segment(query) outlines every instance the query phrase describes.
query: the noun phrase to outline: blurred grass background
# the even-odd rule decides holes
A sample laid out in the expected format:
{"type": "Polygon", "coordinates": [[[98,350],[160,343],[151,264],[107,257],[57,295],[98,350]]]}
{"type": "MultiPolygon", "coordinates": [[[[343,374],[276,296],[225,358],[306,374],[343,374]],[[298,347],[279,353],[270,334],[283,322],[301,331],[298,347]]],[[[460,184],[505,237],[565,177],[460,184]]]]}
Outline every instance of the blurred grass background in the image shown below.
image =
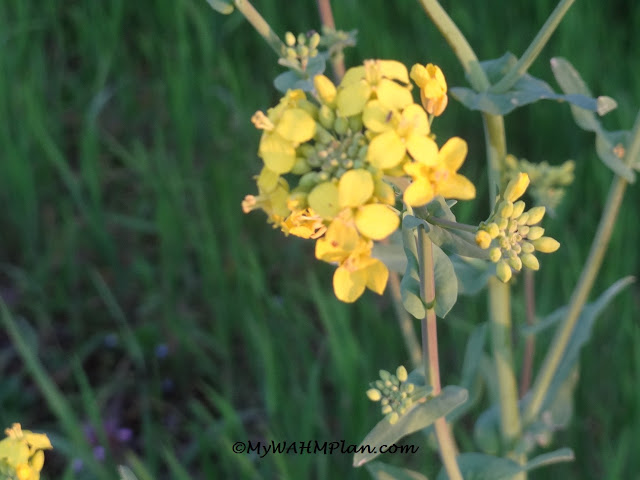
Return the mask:
{"type": "MultiPolygon", "coordinates": [[[[380,417],[363,393],[379,369],[409,363],[388,298],[369,295],[350,307],[335,300],[331,289],[332,268],[314,261],[312,244],[273,231],[260,213],[243,216],[239,202],[256,187],[251,178],[261,168],[256,152],[259,135],[248,119],[278,101],[270,82],[280,70],[272,53],[239,14],[224,17],[213,12],[204,0],[82,2],[26,0],[0,3],[0,197],[4,206],[0,215],[0,293],[16,329],[12,337],[0,331],[0,425],[22,422],[23,427],[50,433],[56,447],[45,467],[48,478],[115,478],[114,464],[128,463],[142,480],[149,478],[367,478],[366,471],[351,469],[351,455],[279,455],[260,458],[230,452],[235,440],[359,442],[380,417]]],[[[546,469],[531,478],[596,479],[636,478],[640,457],[634,454],[640,434],[640,331],[637,324],[640,293],[635,285],[615,300],[596,326],[592,343],[583,354],[574,418],[569,429],[557,435],[555,445],[575,448],[576,462],[546,469]]],[[[577,160],[576,180],[556,218],[548,221],[547,230],[564,245],[558,254],[544,259],[537,281],[540,314],[565,304],[586,256],[612,175],[595,157],[593,136],[576,128],[566,105],[543,101],[506,117],[510,153],[536,161],[577,160]]],[[[630,128],[640,102],[639,24],[640,6],[636,1],[577,1],[531,71],[553,84],[548,61],[553,56],[567,56],[596,94],[614,96],[620,107],[603,120],[608,129],[630,128]]],[[[441,64],[450,85],[464,85],[463,74],[446,44],[415,2],[334,1],[337,28],[358,30],[359,45],[347,52],[348,65],[372,57],[441,64]]],[[[522,53],[553,8],[553,1],[509,2],[490,0],[481,4],[443,2],[482,59],[522,53]]],[[[600,292],[618,278],[639,272],[638,188],[630,188],[595,291],[600,292]]],[[[440,328],[444,383],[459,381],[462,350],[471,327],[485,320],[485,300],[463,298],[440,328]]],[[[435,129],[441,139],[458,134],[470,142],[470,154],[463,171],[486,193],[481,116],[468,113],[453,101],[435,129]]],[[[278,33],[320,28],[315,2],[255,1],[255,5],[278,33]]],[[[456,210],[462,219],[474,223],[487,217],[487,203],[481,200],[456,210]]],[[[434,476],[438,463],[425,447],[407,463],[434,476]]],[[[457,429],[463,448],[473,448],[468,418],[457,429]]],[[[522,284],[515,284],[515,318],[523,322],[522,284]]],[[[408,459],[388,456],[386,460],[401,464],[408,459]]],[[[409,442],[424,444],[418,435],[409,442]]]]}

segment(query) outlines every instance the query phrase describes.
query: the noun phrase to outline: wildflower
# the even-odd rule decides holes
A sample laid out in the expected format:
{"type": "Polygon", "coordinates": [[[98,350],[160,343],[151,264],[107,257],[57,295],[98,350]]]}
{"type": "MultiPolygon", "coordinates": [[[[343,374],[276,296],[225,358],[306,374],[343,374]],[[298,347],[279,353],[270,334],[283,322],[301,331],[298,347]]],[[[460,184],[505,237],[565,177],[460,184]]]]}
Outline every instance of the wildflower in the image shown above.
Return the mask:
{"type": "Polygon", "coordinates": [[[551,253],[557,250],[560,245],[555,239],[543,236],[545,230],[536,224],[542,221],[546,209],[542,206],[534,207],[525,212],[525,203],[519,199],[525,192],[529,184],[529,179],[527,173],[519,173],[507,186],[501,198],[499,198],[489,219],[481,224],[476,234],[476,243],[482,248],[486,249],[492,247],[490,251],[490,258],[496,265],[496,275],[505,283],[511,279],[513,271],[520,271],[523,266],[532,270],[539,270],[539,261],[533,252],[551,253]]]}
{"type": "Polygon", "coordinates": [[[446,80],[441,70],[438,66],[431,64],[424,66],[416,63],[412,68],[410,74],[411,79],[416,83],[420,89],[421,102],[427,112],[435,116],[441,115],[447,106],[448,101],[446,80]]]}
{"type": "Polygon", "coordinates": [[[381,169],[390,169],[397,166],[404,158],[408,152],[413,159],[428,164],[433,164],[437,151],[437,145],[428,135],[430,131],[427,115],[422,108],[414,104],[409,105],[400,113],[385,106],[382,102],[373,100],[367,104],[363,114],[363,122],[371,132],[380,133],[371,140],[367,154],[367,160],[374,166],[381,169]]]}
{"type": "Polygon", "coordinates": [[[402,63],[390,60],[366,60],[362,66],[349,69],[344,76],[336,99],[339,115],[347,117],[361,113],[369,100],[374,97],[387,107],[401,109],[414,102],[411,95],[407,69],[402,63]]]}
{"type": "Polygon", "coordinates": [[[441,195],[446,198],[453,198],[465,200],[475,198],[475,187],[467,178],[457,173],[467,154],[467,142],[457,137],[448,140],[438,152],[430,158],[405,164],[404,171],[413,178],[413,182],[407,188],[404,193],[404,202],[412,206],[423,206],[437,195],[441,195]]]}
{"type": "Polygon", "coordinates": [[[34,433],[28,430],[22,430],[20,423],[14,423],[11,428],[5,430],[6,438],[0,441],[0,462],[4,464],[15,471],[15,477],[19,480],[39,480],[41,471],[44,463],[44,455],[43,450],[53,448],[48,438],[45,434],[34,433]]]}

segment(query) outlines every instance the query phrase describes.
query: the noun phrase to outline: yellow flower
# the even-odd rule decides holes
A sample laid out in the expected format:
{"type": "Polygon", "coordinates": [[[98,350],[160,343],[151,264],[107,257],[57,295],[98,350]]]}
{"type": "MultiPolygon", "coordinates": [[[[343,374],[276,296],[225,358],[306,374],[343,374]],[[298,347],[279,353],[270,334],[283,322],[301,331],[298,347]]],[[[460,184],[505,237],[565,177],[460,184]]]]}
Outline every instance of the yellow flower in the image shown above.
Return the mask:
{"type": "Polygon", "coordinates": [[[333,281],[334,291],[337,298],[344,302],[351,303],[360,298],[366,287],[379,294],[383,293],[387,282],[389,273],[387,267],[379,260],[371,257],[373,242],[360,236],[355,226],[342,217],[336,217],[329,226],[325,235],[316,242],[316,258],[331,263],[337,262],[339,265],[334,274],[333,281]]]}
{"type": "Polygon", "coordinates": [[[370,142],[366,158],[374,167],[385,170],[394,168],[402,162],[407,153],[414,159],[427,165],[435,163],[437,152],[437,145],[428,135],[430,131],[427,115],[421,107],[415,104],[408,105],[399,115],[395,109],[390,109],[380,102],[373,100],[367,105],[363,113],[363,123],[371,132],[378,133],[370,142]]]}
{"type": "Polygon", "coordinates": [[[529,185],[530,181],[528,174],[526,173],[519,172],[517,176],[512,180],[508,184],[505,191],[504,195],[504,199],[510,202],[514,202],[524,194],[529,185]]]}
{"type": "Polygon", "coordinates": [[[296,163],[296,154],[295,150],[300,144],[312,139],[316,131],[316,124],[314,118],[316,107],[306,100],[305,94],[300,90],[290,90],[276,107],[269,109],[267,115],[260,111],[256,112],[252,118],[252,123],[259,129],[264,130],[260,143],[258,153],[270,170],[276,173],[281,174],[290,172],[296,163]]]}
{"type": "Polygon", "coordinates": [[[339,87],[336,100],[338,115],[346,117],[361,113],[369,100],[374,96],[383,104],[390,108],[400,109],[414,102],[411,95],[407,69],[402,63],[390,60],[366,60],[362,66],[352,68],[347,71],[339,87]],[[401,82],[407,86],[401,85],[395,81],[401,82]]]}
{"type": "Polygon", "coordinates": [[[283,232],[287,235],[291,234],[292,235],[307,239],[316,239],[320,237],[326,232],[327,228],[323,223],[322,218],[316,214],[309,208],[306,209],[294,210],[283,222],[281,226],[283,232]]]}
{"type": "Polygon", "coordinates": [[[42,450],[53,448],[48,438],[45,434],[34,433],[28,430],[22,430],[20,424],[16,423],[4,431],[8,437],[0,441],[0,459],[3,459],[11,468],[15,469],[17,480],[39,480],[41,471],[44,463],[44,454],[42,450]]]}
{"type": "Polygon", "coordinates": [[[289,187],[286,180],[276,175],[275,181],[271,178],[265,181],[265,177],[272,177],[271,172],[265,168],[258,178],[259,196],[247,195],[242,202],[242,209],[244,213],[248,213],[258,208],[263,210],[269,218],[269,221],[280,225],[284,219],[289,216],[291,212],[287,204],[289,196],[289,187]],[[267,174],[263,175],[266,170],[267,174]]]}
{"type": "Polygon", "coordinates": [[[404,193],[404,200],[406,204],[416,207],[424,205],[430,201],[437,195],[441,195],[446,198],[452,198],[464,200],[475,198],[475,187],[467,178],[457,173],[467,154],[467,142],[457,137],[448,140],[438,153],[436,158],[431,158],[428,162],[418,161],[405,164],[404,171],[413,178],[413,182],[408,186],[404,193]]]}
{"type": "Polygon", "coordinates": [[[424,66],[415,63],[411,70],[410,76],[420,89],[421,100],[424,107],[427,112],[435,116],[442,114],[446,107],[448,102],[446,80],[441,70],[438,66],[431,64],[424,66]]]}

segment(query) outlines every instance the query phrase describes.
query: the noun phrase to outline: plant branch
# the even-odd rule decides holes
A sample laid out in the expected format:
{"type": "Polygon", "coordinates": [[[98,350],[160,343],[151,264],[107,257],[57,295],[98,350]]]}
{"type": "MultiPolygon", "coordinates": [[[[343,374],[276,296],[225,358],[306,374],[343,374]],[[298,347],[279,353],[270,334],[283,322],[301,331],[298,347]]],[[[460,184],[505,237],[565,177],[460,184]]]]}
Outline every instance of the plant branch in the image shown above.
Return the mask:
{"type": "Polygon", "coordinates": [[[421,364],[421,348],[413,324],[413,319],[405,309],[402,303],[399,275],[395,272],[390,272],[389,280],[392,299],[394,308],[401,332],[403,336],[404,342],[412,364],[414,368],[418,368],[421,364]]]}
{"type": "Polygon", "coordinates": [[[234,5],[244,16],[254,28],[267,42],[280,58],[285,47],[281,40],[264,19],[248,0],[234,0],[234,5]]]}
{"type": "MultiPolygon", "coordinates": [[[[317,0],[319,12],[322,24],[330,29],[335,30],[335,23],[330,2],[330,0],[317,0]]],[[[344,55],[341,49],[339,52],[332,56],[332,66],[336,82],[339,83],[345,73],[344,55]]]]}
{"type": "MultiPolygon", "coordinates": [[[[435,286],[432,244],[424,228],[421,225],[418,229],[418,250],[420,269],[420,277],[422,292],[422,298],[427,306],[425,317],[422,321],[423,358],[425,378],[431,386],[434,396],[440,394],[441,390],[437,333],[437,321],[434,307],[435,301],[435,286]]],[[[444,416],[436,420],[434,427],[441,458],[448,476],[449,480],[464,480],[456,460],[457,450],[451,429],[444,416]]]]}
{"type": "Polygon", "coordinates": [[[524,75],[543,49],[546,44],[564,16],[575,0],[561,0],[542,27],[530,45],[513,67],[506,73],[504,77],[488,90],[495,93],[502,93],[508,90],[524,75]]]}
{"type": "MultiPolygon", "coordinates": [[[[540,412],[549,388],[564,354],[581,312],[587,300],[588,295],[594,283],[604,257],[619,211],[628,182],[622,177],[615,175],[611,185],[605,206],[587,259],[570,300],[567,315],[557,331],[532,389],[531,399],[526,408],[524,418],[527,423],[534,421],[540,412]]],[[[640,153],[640,113],[639,111],[631,136],[632,140],[626,153],[625,162],[628,166],[637,160],[640,153]]]]}
{"type": "MultiPolygon", "coordinates": [[[[535,350],[535,343],[536,339],[535,335],[529,335],[525,341],[525,349],[523,357],[523,363],[521,371],[520,384],[520,398],[524,397],[530,387],[535,350]]],[[[524,273],[524,287],[526,311],[526,321],[527,325],[531,325],[535,324],[535,276],[532,270],[526,269],[524,273]]]]}

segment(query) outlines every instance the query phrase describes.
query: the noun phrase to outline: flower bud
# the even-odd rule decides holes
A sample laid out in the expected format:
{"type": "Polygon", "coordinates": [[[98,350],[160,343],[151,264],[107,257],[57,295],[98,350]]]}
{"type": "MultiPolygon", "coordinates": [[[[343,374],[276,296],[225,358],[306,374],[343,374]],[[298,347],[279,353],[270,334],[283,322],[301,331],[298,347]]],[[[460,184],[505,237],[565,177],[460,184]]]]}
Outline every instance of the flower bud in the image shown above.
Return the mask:
{"type": "Polygon", "coordinates": [[[489,233],[483,230],[479,230],[476,234],[475,240],[478,246],[483,249],[487,249],[490,245],[492,239],[489,233]]]}
{"type": "Polygon", "coordinates": [[[381,410],[384,415],[391,413],[393,410],[391,406],[389,405],[385,405],[381,410]]]}
{"type": "Polygon", "coordinates": [[[536,250],[545,253],[551,253],[556,251],[560,247],[560,243],[554,239],[550,237],[542,237],[533,241],[532,243],[536,250]]]}
{"type": "Polygon", "coordinates": [[[305,45],[306,43],[306,34],[304,33],[299,33],[297,39],[297,43],[300,45],[305,45]]]}
{"type": "Polygon", "coordinates": [[[530,241],[531,241],[539,239],[544,233],[544,228],[536,226],[530,227],[527,237],[530,241]]]}
{"type": "Polygon", "coordinates": [[[511,269],[509,265],[506,260],[502,259],[497,263],[496,268],[496,274],[501,281],[505,283],[511,279],[512,273],[511,269]]]}
{"type": "Polygon", "coordinates": [[[349,118],[349,125],[350,129],[354,132],[359,132],[361,131],[363,127],[362,116],[360,115],[354,115],[350,117],[349,118]]]}
{"type": "Polygon", "coordinates": [[[348,120],[344,117],[337,117],[334,122],[334,126],[333,127],[337,134],[343,135],[346,134],[349,128],[349,125],[348,120]]]}
{"type": "Polygon", "coordinates": [[[285,42],[288,47],[291,47],[295,45],[296,41],[295,35],[291,32],[286,32],[285,37],[285,42]]]}
{"type": "Polygon", "coordinates": [[[520,246],[523,253],[533,253],[535,250],[534,246],[532,243],[525,241],[524,241],[520,243],[520,246]]]}
{"type": "Polygon", "coordinates": [[[525,207],[525,203],[523,201],[519,201],[515,203],[514,202],[514,207],[513,211],[511,215],[511,218],[518,218],[523,212],[525,207]]]}
{"type": "Polygon", "coordinates": [[[516,271],[520,271],[522,267],[522,262],[520,258],[515,254],[509,258],[508,262],[511,267],[516,271]]]}
{"type": "Polygon", "coordinates": [[[337,90],[335,86],[331,80],[324,75],[316,75],[313,80],[315,88],[322,102],[326,104],[330,105],[334,102],[336,95],[337,90]]]}
{"type": "Polygon", "coordinates": [[[381,393],[378,389],[372,388],[368,390],[367,390],[366,394],[370,400],[375,402],[380,401],[382,397],[381,393]]]}
{"type": "Polygon", "coordinates": [[[492,239],[494,239],[499,235],[500,231],[497,224],[492,222],[487,227],[487,231],[492,239]]]}
{"type": "Polygon", "coordinates": [[[490,256],[491,261],[495,263],[499,261],[502,257],[502,253],[500,248],[496,247],[491,249],[489,254],[490,256]]]}
{"type": "Polygon", "coordinates": [[[397,377],[400,382],[405,382],[409,376],[405,367],[401,365],[402,366],[397,367],[396,374],[397,377]]]}
{"type": "Polygon", "coordinates": [[[319,33],[318,32],[314,32],[309,39],[309,46],[311,49],[315,49],[318,47],[321,38],[319,33]]]}
{"type": "Polygon", "coordinates": [[[532,270],[539,270],[539,263],[537,259],[534,255],[529,253],[526,253],[521,255],[521,260],[524,266],[532,270]]]}
{"type": "Polygon", "coordinates": [[[394,424],[398,422],[399,417],[398,413],[394,412],[389,415],[389,423],[393,425],[394,424]]]}
{"type": "Polygon", "coordinates": [[[500,230],[504,230],[507,228],[508,224],[508,219],[502,218],[501,218],[497,221],[497,225],[499,229],[500,230]]]}
{"type": "Polygon", "coordinates": [[[509,201],[503,200],[498,206],[497,211],[499,216],[504,217],[502,218],[507,218],[512,214],[513,210],[513,203],[509,201]]]}
{"type": "Polygon", "coordinates": [[[526,190],[528,186],[530,181],[528,175],[525,173],[520,172],[516,178],[510,181],[504,193],[504,197],[507,201],[514,202],[523,195],[526,190]]]}
{"type": "Polygon", "coordinates": [[[525,212],[521,214],[517,219],[518,224],[523,225],[527,225],[527,224],[529,217],[529,213],[527,212],[525,212]]]}
{"type": "Polygon", "coordinates": [[[533,225],[539,223],[545,215],[546,210],[544,206],[539,206],[533,208],[528,211],[529,215],[528,221],[525,223],[528,225],[533,225]]]}

